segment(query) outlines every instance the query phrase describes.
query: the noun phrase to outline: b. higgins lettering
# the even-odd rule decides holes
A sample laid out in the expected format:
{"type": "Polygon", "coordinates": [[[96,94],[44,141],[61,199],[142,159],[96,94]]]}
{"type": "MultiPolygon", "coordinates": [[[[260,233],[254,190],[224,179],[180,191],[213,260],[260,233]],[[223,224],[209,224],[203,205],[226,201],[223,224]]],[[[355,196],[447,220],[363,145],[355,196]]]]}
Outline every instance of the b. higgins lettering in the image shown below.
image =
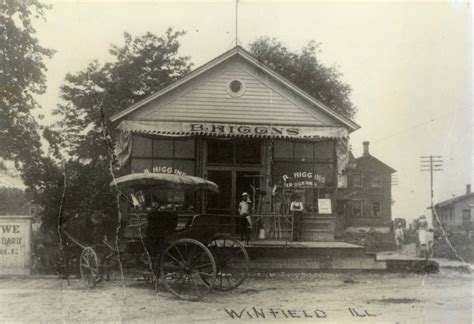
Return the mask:
{"type": "Polygon", "coordinates": [[[218,135],[242,134],[243,135],[247,134],[258,135],[273,135],[292,136],[296,136],[300,134],[300,129],[296,127],[271,126],[253,125],[240,125],[220,124],[198,123],[190,124],[190,132],[206,133],[210,133],[218,135]]]}

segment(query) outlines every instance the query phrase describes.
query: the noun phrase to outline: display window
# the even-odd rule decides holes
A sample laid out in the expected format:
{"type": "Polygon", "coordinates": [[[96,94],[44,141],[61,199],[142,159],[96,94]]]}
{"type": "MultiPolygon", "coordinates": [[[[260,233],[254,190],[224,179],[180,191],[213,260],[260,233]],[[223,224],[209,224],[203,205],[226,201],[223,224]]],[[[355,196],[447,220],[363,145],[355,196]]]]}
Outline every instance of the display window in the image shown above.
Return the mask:
{"type": "Polygon", "coordinates": [[[207,139],[207,162],[210,164],[261,164],[261,141],[256,139],[207,139]]]}
{"type": "Polygon", "coordinates": [[[274,210],[283,213],[288,212],[287,206],[295,196],[301,197],[306,212],[319,213],[318,206],[319,199],[332,199],[335,184],[334,177],[333,144],[331,141],[311,142],[280,140],[275,140],[273,147],[272,182],[274,190],[274,200],[278,206],[274,205],[274,210]]]}
{"type": "Polygon", "coordinates": [[[134,135],[132,142],[132,154],[130,166],[132,174],[146,171],[151,172],[176,174],[179,175],[195,175],[195,138],[164,138],[150,137],[134,135]]]}

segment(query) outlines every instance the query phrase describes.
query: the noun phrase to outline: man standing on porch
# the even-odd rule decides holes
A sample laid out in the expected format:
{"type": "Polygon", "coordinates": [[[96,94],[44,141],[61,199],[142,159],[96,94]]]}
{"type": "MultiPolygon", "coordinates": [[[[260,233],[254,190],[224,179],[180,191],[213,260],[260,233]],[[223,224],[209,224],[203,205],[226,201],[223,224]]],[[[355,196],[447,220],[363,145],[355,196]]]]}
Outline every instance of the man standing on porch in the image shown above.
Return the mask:
{"type": "Polygon", "coordinates": [[[244,192],[243,194],[242,192],[242,199],[239,204],[238,212],[241,217],[241,240],[244,240],[244,236],[248,244],[248,242],[249,238],[252,227],[250,216],[251,201],[249,197],[248,193],[244,192]]]}
{"type": "Polygon", "coordinates": [[[293,240],[296,241],[300,240],[301,228],[301,220],[304,207],[300,197],[301,196],[298,195],[294,196],[293,200],[290,205],[290,212],[292,212],[293,216],[293,240]]]}

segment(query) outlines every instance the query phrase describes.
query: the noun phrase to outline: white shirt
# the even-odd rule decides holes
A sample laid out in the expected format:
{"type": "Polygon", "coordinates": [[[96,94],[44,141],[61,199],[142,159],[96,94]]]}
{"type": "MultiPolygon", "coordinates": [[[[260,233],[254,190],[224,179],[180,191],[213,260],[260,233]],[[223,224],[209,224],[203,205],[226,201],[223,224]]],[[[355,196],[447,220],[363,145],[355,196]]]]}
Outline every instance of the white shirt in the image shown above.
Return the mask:
{"type": "Polygon", "coordinates": [[[303,204],[301,201],[292,201],[290,207],[290,211],[302,211],[304,209],[303,204]]]}
{"type": "Polygon", "coordinates": [[[249,205],[250,201],[248,200],[242,200],[239,204],[239,213],[240,215],[249,214],[250,212],[250,207],[249,205]]]}

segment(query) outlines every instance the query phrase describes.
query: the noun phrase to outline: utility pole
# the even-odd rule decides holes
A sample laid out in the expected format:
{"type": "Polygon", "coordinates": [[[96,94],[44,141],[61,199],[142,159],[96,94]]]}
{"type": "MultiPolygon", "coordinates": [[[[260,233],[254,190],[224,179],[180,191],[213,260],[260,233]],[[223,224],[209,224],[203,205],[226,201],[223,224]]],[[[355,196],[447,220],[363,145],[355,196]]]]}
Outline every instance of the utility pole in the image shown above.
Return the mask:
{"type": "Polygon", "coordinates": [[[239,0],[236,0],[235,5],[235,14],[236,12],[235,19],[235,46],[238,46],[238,4],[239,0]]]}
{"type": "Polygon", "coordinates": [[[431,156],[421,156],[420,159],[420,171],[429,172],[430,172],[430,198],[431,202],[432,218],[434,214],[434,172],[443,171],[442,166],[443,168],[443,161],[441,156],[429,155],[431,156]]]}

